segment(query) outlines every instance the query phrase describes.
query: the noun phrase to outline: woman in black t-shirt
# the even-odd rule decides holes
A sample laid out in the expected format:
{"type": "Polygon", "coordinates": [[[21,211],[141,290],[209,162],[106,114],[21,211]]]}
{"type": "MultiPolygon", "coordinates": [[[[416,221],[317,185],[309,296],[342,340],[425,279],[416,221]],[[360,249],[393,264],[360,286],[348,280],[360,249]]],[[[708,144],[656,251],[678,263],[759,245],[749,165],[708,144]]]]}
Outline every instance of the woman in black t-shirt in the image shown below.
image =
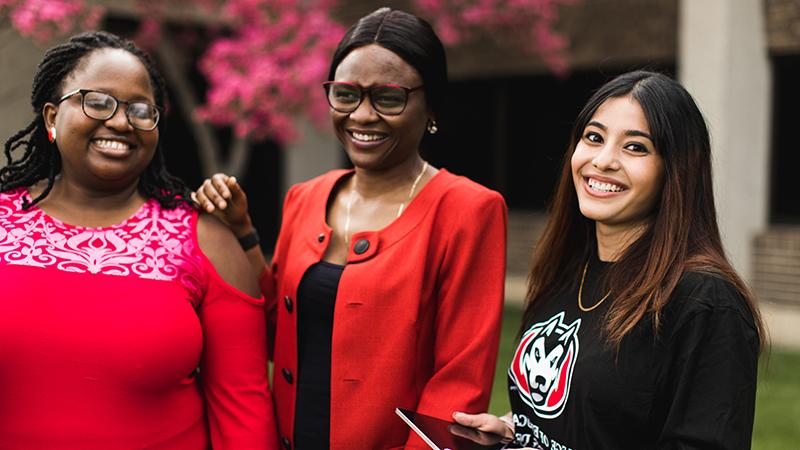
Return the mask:
{"type": "Polygon", "coordinates": [[[717,224],[712,184],[709,136],[704,119],[692,98],[680,84],[661,74],[639,71],[621,75],[597,90],[578,116],[556,190],[549,222],[534,254],[520,341],[508,372],[512,412],[500,418],[487,414],[453,413],[456,422],[486,431],[513,436],[526,447],[556,450],[671,448],[750,449],[758,357],[764,342],[764,330],[752,295],[725,257],[717,224]]]}

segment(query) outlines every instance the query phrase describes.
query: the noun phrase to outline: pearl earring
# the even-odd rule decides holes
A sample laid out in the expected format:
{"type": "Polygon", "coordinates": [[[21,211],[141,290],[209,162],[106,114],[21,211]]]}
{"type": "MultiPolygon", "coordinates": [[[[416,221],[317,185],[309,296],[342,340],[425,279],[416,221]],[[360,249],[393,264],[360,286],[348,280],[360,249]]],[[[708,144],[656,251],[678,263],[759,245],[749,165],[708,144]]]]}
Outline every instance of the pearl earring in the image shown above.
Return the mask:
{"type": "Polygon", "coordinates": [[[426,129],[427,128],[428,133],[432,134],[436,134],[438,131],[438,127],[437,123],[435,119],[430,119],[428,122],[426,129]]]}

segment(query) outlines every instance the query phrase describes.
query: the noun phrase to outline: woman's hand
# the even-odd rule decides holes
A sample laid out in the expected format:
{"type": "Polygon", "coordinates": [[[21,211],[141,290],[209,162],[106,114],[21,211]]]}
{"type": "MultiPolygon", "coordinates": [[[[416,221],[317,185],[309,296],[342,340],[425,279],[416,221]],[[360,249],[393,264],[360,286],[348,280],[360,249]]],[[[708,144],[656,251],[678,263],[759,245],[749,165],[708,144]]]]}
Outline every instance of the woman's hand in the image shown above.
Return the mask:
{"type": "MultiPolygon", "coordinates": [[[[503,436],[507,439],[514,439],[514,429],[510,412],[501,418],[487,413],[477,414],[470,414],[458,412],[453,412],[453,418],[457,424],[487,433],[503,436]]],[[[496,442],[488,442],[483,439],[479,439],[454,427],[450,431],[458,435],[486,445],[493,444],[496,442]]],[[[532,448],[526,447],[518,450],[542,450],[541,447],[532,448]]]]}
{"type": "Polygon", "coordinates": [[[218,172],[210,178],[205,180],[193,195],[193,201],[202,209],[214,215],[224,222],[237,237],[242,237],[254,229],[250,218],[247,197],[235,178],[218,172]]]}
{"type": "Polygon", "coordinates": [[[487,413],[475,414],[470,414],[459,412],[454,412],[452,416],[456,423],[469,428],[473,428],[483,432],[489,433],[509,438],[514,438],[514,431],[510,423],[496,416],[487,413]]]}

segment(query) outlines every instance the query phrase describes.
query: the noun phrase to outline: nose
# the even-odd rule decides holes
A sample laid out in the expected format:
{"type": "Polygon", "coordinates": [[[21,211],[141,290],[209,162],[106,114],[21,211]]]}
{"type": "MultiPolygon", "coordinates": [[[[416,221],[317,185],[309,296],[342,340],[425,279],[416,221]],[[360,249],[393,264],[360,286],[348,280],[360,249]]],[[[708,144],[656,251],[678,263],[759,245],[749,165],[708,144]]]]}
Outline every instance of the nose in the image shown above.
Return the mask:
{"type": "Polygon", "coordinates": [[[608,142],[599,149],[592,159],[592,165],[599,170],[608,171],[614,171],[619,169],[619,152],[613,142],[608,142]]]}
{"type": "Polygon", "coordinates": [[[373,107],[368,93],[364,93],[364,97],[358,107],[354,111],[350,113],[350,119],[358,123],[369,123],[374,122],[380,119],[380,117],[373,107]]]}
{"type": "Polygon", "coordinates": [[[131,131],[132,127],[130,124],[126,115],[126,105],[120,103],[114,114],[109,118],[104,121],[105,125],[109,128],[120,131],[131,131]]]}

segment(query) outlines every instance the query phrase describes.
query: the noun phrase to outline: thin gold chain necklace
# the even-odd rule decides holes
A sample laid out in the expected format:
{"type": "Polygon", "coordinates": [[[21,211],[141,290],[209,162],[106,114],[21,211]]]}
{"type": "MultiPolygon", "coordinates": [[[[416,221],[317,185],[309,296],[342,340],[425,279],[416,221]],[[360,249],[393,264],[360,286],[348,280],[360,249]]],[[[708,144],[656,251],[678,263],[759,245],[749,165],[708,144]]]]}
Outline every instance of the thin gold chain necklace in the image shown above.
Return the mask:
{"type": "MultiPolygon", "coordinates": [[[[349,243],[350,235],[349,231],[351,219],[351,207],[355,200],[356,180],[354,175],[353,186],[346,205],[346,217],[344,231],[345,244],[349,247],[349,243]]],[[[421,170],[415,179],[411,187],[408,197],[408,202],[412,199],[418,185],[428,166],[428,162],[425,161],[421,170]]],[[[399,218],[403,211],[406,202],[402,202],[399,207],[396,218],[399,218]]]]}
{"type": "Polygon", "coordinates": [[[595,309],[603,303],[610,295],[610,291],[604,296],[594,305],[588,308],[583,306],[582,299],[582,292],[589,263],[588,259],[586,263],[585,263],[579,287],[578,295],[577,299],[580,310],[584,312],[589,312],[595,309]]]}

